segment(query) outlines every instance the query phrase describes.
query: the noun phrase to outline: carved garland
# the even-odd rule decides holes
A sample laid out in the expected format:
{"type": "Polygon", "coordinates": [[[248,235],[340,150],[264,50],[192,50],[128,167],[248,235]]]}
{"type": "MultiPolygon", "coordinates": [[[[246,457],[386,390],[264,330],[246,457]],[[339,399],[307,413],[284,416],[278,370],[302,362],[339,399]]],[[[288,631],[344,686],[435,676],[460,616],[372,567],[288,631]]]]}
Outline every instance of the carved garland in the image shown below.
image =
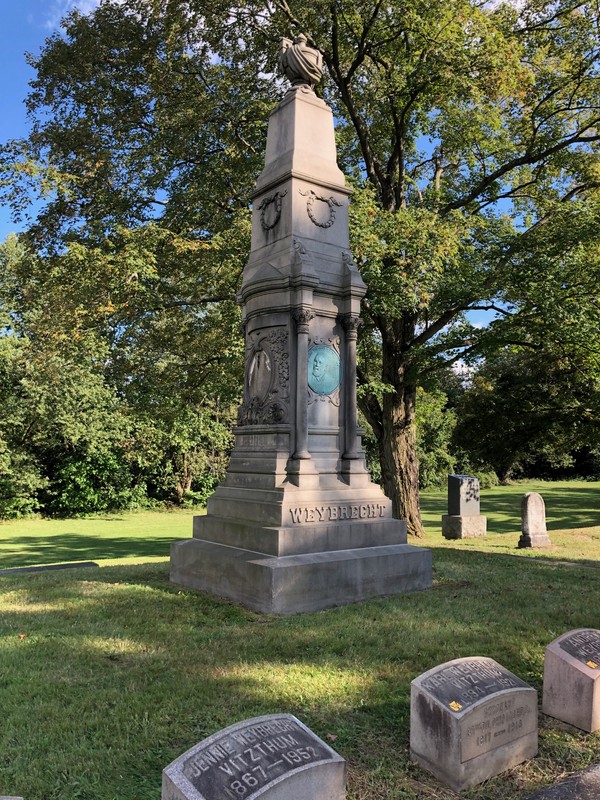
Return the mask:
{"type": "Polygon", "coordinates": [[[341,207],[344,203],[337,201],[332,195],[328,198],[323,196],[318,195],[312,190],[302,191],[304,190],[298,190],[302,196],[308,196],[307,207],[307,212],[310,219],[317,226],[326,229],[334,225],[336,212],[335,207],[341,207]],[[323,222],[319,221],[314,214],[313,209],[315,200],[321,201],[327,205],[329,209],[329,217],[327,221],[323,222]]]}
{"type": "Polygon", "coordinates": [[[259,206],[261,227],[266,231],[272,230],[276,226],[280,219],[282,206],[282,199],[288,194],[286,189],[283,193],[278,192],[268,197],[263,198],[259,206]],[[266,221],[266,215],[267,209],[274,203],[275,216],[274,220],[270,223],[266,221]]]}

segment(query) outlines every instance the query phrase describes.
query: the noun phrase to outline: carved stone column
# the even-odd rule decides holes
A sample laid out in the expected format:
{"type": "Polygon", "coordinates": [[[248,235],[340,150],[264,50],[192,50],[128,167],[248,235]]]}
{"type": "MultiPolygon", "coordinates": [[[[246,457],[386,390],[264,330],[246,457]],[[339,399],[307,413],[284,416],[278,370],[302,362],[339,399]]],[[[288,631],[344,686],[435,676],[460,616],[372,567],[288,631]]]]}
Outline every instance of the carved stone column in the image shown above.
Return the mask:
{"type": "Polygon", "coordinates": [[[308,379],[307,373],[309,322],[315,315],[307,308],[295,308],[292,315],[296,325],[297,339],[296,380],[295,446],[295,450],[292,456],[292,460],[310,459],[311,455],[308,446],[308,418],[307,405],[308,395],[307,391],[308,379]]]}
{"type": "Polygon", "coordinates": [[[356,390],[357,377],[356,364],[356,345],[358,328],[363,323],[359,316],[354,314],[346,314],[340,318],[345,332],[344,365],[345,374],[344,411],[344,452],[342,456],[344,460],[357,460],[360,456],[357,449],[357,413],[356,390]]]}

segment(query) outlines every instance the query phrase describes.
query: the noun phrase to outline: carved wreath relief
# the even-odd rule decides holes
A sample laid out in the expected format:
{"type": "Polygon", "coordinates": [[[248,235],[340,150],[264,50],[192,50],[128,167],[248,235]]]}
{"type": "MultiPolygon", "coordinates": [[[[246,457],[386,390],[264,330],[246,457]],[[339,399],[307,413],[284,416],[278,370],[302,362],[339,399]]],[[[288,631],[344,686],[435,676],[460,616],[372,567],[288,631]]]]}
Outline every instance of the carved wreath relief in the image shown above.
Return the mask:
{"type": "Polygon", "coordinates": [[[280,220],[282,207],[282,200],[287,194],[287,190],[280,192],[276,192],[273,195],[263,198],[258,208],[260,212],[260,218],[261,226],[265,232],[273,229],[280,220]]]}
{"type": "Polygon", "coordinates": [[[307,213],[311,221],[317,226],[325,229],[330,227],[335,223],[336,207],[340,207],[344,204],[336,200],[333,196],[325,197],[317,194],[311,189],[306,191],[298,190],[302,196],[308,196],[307,205],[307,213]],[[327,211],[324,210],[326,205],[327,211]]]}
{"type": "Polygon", "coordinates": [[[326,339],[322,338],[316,338],[309,340],[308,360],[308,404],[319,401],[332,403],[336,407],[340,405],[340,388],[342,380],[342,365],[339,346],[339,337],[335,336],[326,339]]]}
{"type": "Polygon", "coordinates": [[[246,375],[245,399],[238,411],[238,425],[273,424],[289,422],[289,371],[288,334],[284,328],[276,328],[267,331],[261,330],[253,331],[248,337],[246,348],[245,375],[246,375]]]}

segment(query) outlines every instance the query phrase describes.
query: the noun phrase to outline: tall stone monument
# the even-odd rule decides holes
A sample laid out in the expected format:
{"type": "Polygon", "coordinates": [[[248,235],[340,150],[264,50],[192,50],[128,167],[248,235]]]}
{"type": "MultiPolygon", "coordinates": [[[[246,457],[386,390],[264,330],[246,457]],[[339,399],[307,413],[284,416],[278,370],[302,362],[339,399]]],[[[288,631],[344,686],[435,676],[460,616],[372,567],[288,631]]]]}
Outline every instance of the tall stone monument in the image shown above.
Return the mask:
{"type": "Polygon", "coordinates": [[[321,55],[299,37],[293,42],[283,39],[280,64],[293,85],[270,116],[264,169],[258,178],[253,196],[252,246],[240,293],[246,347],[244,401],[239,409],[234,448],[226,478],[210,498],[206,516],[195,517],[193,539],[174,543],[171,552],[171,581],[224,596],[264,613],[285,614],[321,609],[373,597],[425,589],[431,585],[431,551],[406,544],[406,523],[391,518],[391,503],[369,476],[360,442],[356,401],[356,342],[361,300],[366,290],[350,252],[347,208],[350,191],[337,165],[332,111],[311,89],[321,76],[321,55]]]}

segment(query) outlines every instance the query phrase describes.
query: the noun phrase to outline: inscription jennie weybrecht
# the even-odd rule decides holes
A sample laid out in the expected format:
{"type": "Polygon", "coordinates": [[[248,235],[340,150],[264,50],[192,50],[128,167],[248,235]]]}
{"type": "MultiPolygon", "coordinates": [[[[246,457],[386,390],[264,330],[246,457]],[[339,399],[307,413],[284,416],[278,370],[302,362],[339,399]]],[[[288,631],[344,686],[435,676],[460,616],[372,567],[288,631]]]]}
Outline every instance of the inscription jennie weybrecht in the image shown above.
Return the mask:
{"type": "Polygon", "coordinates": [[[273,715],[248,720],[229,727],[198,744],[167,767],[163,774],[163,800],[169,796],[170,786],[176,786],[179,791],[178,797],[200,797],[209,800],[247,800],[259,794],[269,784],[280,782],[300,771],[312,768],[324,768],[323,781],[336,783],[331,797],[342,797],[344,778],[344,760],[293,715],[273,715]],[[326,767],[333,768],[334,782],[326,767]]]}

